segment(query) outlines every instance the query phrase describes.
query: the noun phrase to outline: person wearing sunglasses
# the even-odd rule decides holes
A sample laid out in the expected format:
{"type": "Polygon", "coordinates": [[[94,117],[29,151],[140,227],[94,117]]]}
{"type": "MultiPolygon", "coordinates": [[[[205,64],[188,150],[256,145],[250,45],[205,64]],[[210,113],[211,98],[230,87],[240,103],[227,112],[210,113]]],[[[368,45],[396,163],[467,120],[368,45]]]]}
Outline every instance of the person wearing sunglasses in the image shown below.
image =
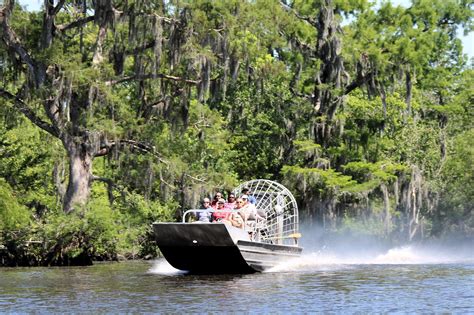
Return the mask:
{"type": "Polygon", "coordinates": [[[222,199],[222,193],[220,192],[216,192],[216,194],[215,194],[213,199],[211,203],[211,206],[215,209],[217,209],[218,203],[219,200],[222,199]]]}
{"type": "Polygon", "coordinates": [[[250,219],[250,221],[263,220],[264,218],[259,214],[257,209],[254,204],[252,204],[249,200],[249,196],[247,195],[243,195],[238,199],[242,199],[242,204],[240,212],[243,219],[246,224],[250,219]]]}
{"type": "Polygon", "coordinates": [[[244,204],[244,202],[242,198],[237,198],[236,200],[236,204],[235,202],[236,206],[235,209],[237,210],[242,208],[244,204]]]}
{"type": "Polygon", "coordinates": [[[235,202],[235,207],[228,217],[228,222],[233,226],[239,228],[244,228],[244,222],[243,218],[241,214],[238,210],[242,209],[244,203],[242,199],[241,198],[237,198],[235,202]]]}
{"type": "Polygon", "coordinates": [[[225,209],[225,200],[222,198],[220,198],[217,203],[217,206],[215,210],[212,214],[212,222],[227,222],[231,213],[228,209],[225,209]]]}
{"type": "Polygon", "coordinates": [[[214,210],[211,206],[210,199],[208,198],[204,198],[202,202],[202,204],[201,208],[206,211],[200,211],[196,213],[197,220],[200,222],[210,222],[212,212],[209,212],[214,210]]]}
{"type": "Polygon", "coordinates": [[[225,204],[225,208],[228,209],[234,209],[236,206],[236,199],[235,194],[231,193],[228,195],[228,199],[226,203],[225,204]]]}
{"type": "Polygon", "coordinates": [[[232,210],[228,209],[225,208],[225,200],[220,198],[217,204],[217,209],[213,212],[212,216],[213,220],[212,222],[217,222],[226,223],[239,228],[243,228],[244,224],[244,222],[242,218],[237,212],[233,212],[232,210]]]}

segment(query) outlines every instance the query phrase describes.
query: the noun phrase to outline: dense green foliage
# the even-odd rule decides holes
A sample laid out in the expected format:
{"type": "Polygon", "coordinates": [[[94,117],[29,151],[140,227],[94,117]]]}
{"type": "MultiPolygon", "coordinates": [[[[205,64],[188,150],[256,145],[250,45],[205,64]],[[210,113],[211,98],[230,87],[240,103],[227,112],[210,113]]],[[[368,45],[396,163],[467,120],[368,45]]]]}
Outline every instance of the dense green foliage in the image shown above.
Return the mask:
{"type": "Polygon", "coordinates": [[[281,181],[297,195],[303,220],[315,220],[331,231],[356,231],[404,241],[453,233],[474,236],[474,75],[457,36],[461,28],[468,33],[473,27],[472,2],[452,0],[437,1],[413,0],[408,9],[385,1],[376,6],[364,0],[224,1],[199,0],[187,1],[60,1],[41,12],[27,12],[10,0],[1,5],[0,78],[0,264],[46,265],[87,264],[93,259],[116,259],[120,257],[153,257],[158,253],[151,236],[150,225],[154,220],[177,220],[185,209],[197,206],[202,197],[211,195],[217,190],[229,190],[242,180],[265,178],[281,181]]]}

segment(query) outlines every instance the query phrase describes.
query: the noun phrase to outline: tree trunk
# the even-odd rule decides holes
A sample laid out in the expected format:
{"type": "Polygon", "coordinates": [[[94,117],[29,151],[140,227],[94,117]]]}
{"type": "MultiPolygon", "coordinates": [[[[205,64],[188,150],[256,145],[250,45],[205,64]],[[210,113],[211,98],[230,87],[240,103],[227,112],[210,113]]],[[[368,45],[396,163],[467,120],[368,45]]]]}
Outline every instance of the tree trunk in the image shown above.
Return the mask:
{"type": "Polygon", "coordinates": [[[84,143],[76,143],[71,140],[62,141],[67,149],[69,160],[69,177],[67,190],[63,202],[63,210],[68,213],[74,210],[74,207],[82,207],[87,203],[90,192],[90,187],[92,176],[92,165],[93,155],[84,143]]]}
{"type": "Polygon", "coordinates": [[[406,96],[405,100],[407,108],[407,118],[411,113],[411,109],[412,91],[412,81],[411,74],[409,70],[407,70],[406,73],[406,96]]]}
{"type": "Polygon", "coordinates": [[[54,23],[55,16],[54,7],[54,1],[48,0],[47,0],[43,2],[45,7],[44,9],[43,18],[42,37],[41,42],[40,44],[42,49],[46,49],[50,47],[52,43],[53,39],[54,23]]]}
{"type": "Polygon", "coordinates": [[[334,14],[334,5],[332,0],[324,0],[321,5],[319,14],[314,26],[316,26],[318,32],[316,45],[317,49],[317,58],[320,60],[321,64],[315,78],[315,82],[313,102],[314,108],[316,112],[316,116],[325,117],[322,123],[318,123],[311,128],[315,129],[316,142],[325,145],[327,144],[333,130],[333,118],[338,108],[342,102],[342,98],[337,95],[337,90],[341,88],[341,75],[344,71],[344,67],[341,53],[342,45],[340,40],[337,35],[339,31],[338,22],[334,14]]]}
{"type": "Polygon", "coordinates": [[[390,206],[390,202],[388,189],[386,185],[384,184],[380,185],[383,194],[384,206],[384,224],[385,234],[388,236],[391,230],[391,221],[390,206]]]}

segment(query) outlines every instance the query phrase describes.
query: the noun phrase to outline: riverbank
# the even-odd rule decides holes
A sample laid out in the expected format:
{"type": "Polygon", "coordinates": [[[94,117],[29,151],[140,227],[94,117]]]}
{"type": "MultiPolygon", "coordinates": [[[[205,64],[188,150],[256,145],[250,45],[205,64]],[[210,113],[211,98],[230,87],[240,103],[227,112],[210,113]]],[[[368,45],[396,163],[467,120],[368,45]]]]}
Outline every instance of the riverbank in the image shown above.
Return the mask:
{"type": "MultiPolygon", "coordinates": [[[[152,239],[146,240],[143,248],[137,248],[133,251],[119,251],[117,246],[111,246],[106,250],[95,248],[99,242],[90,240],[86,242],[85,239],[78,241],[79,237],[74,237],[74,242],[67,239],[60,239],[44,241],[25,240],[20,237],[7,239],[0,237],[0,267],[37,267],[60,266],[89,266],[94,264],[94,262],[111,262],[135,260],[150,260],[161,256],[159,250],[154,244],[152,239]]],[[[1,234],[6,235],[7,233],[1,234]]]]}
{"type": "Polygon", "coordinates": [[[59,259],[52,261],[45,257],[36,255],[32,252],[14,253],[9,252],[7,248],[0,244],[0,268],[5,267],[53,267],[51,266],[60,267],[85,266],[91,266],[98,262],[113,262],[136,261],[149,261],[161,257],[161,255],[152,256],[148,255],[141,257],[129,253],[119,254],[109,257],[90,257],[82,253],[76,256],[72,257],[68,255],[63,256],[59,259]]]}

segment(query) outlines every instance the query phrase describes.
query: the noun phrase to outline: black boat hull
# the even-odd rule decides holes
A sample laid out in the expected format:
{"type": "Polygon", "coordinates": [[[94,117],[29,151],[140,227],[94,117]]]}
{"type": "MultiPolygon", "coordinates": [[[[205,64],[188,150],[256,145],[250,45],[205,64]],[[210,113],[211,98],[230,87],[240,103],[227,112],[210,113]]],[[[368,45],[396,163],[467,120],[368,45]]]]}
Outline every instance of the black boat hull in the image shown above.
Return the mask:
{"type": "Polygon", "coordinates": [[[174,268],[200,274],[229,273],[251,273],[271,268],[288,259],[295,258],[301,254],[302,248],[295,246],[262,243],[250,241],[248,234],[242,230],[220,223],[203,223],[199,224],[181,223],[154,223],[153,226],[157,243],[164,257],[174,268]]]}

